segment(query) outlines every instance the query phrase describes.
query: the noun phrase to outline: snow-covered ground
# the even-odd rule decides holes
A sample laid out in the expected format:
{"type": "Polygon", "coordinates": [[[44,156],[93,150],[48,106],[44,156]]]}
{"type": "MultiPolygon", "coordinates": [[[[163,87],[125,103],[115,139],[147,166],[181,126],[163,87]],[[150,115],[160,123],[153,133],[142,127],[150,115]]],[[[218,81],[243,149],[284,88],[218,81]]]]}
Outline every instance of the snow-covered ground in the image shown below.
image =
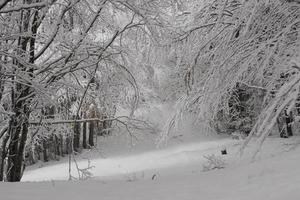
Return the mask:
{"type": "MultiPolygon", "coordinates": [[[[68,181],[68,158],[63,158],[58,162],[40,163],[33,166],[27,167],[21,183],[0,183],[0,200],[64,200],[68,199],[73,200],[91,199],[112,200],[195,200],[199,199],[208,200],[300,200],[300,136],[284,139],[273,137],[267,139],[260,154],[253,162],[251,158],[251,152],[256,149],[255,140],[250,143],[243,157],[239,157],[238,150],[242,142],[214,135],[207,135],[199,133],[199,127],[194,127],[186,122],[186,127],[170,137],[168,146],[156,149],[154,143],[156,135],[138,134],[134,140],[128,140],[128,135],[122,134],[98,138],[98,148],[90,152],[85,152],[75,158],[80,168],[87,168],[88,162],[84,157],[89,158],[90,164],[94,167],[89,171],[94,175],[90,179],[83,181],[68,181]],[[214,155],[225,162],[225,168],[208,171],[203,171],[203,167],[208,161],[204,156],[214,155]],[[225,147],[229,153],[222,156],[220,151],[225,147]]],[[[73,161],[72,168],[72,176],[77,177],[77,172],[73,161]]],[[[156,121],[164,121],[167,116],[157,115],[161,117],[156,121]]],[[[168,115],[168,110],[164,110],[164,114],[168,115]]]]}
{"type": "MultiPolygon", "coordinates": [[[[263,151],[254,162],[250,162],[248,153],[241,159],[237,158],[238,142],[227,139],[215,139],[215,141],[198,142],[176,145],[160,150],[120,156],[114,156],[107,158],[100,158],[92,160],[94,178],[86,181],[79,181],[69,182],[60,180],[67,179],[67,163],[61,163],[57,165],[50,165],[42,168],[29,170],[25,173],[23,181],[30,181],[53,180],[51,181],[38,182],[0,183],[0,200],[42,200],[64,199],[81,200],[85,198],[108,200],[131,200],[135,199],[144,200],[189,200],[203,199],[208,200],[280,200],[284,199],[295,200],[300,199],[300,157],[299,136],[287,139],[269,138],[264,145],[263,151]],[[219,156],[222,146],[226,146],[229,154],[223,157],[226,163],[226,168],[206,172],[202,172],[202,166],[206,161],[202,156],[213,154],[219,156]]],[[[254,149],[251,143],[248,150],[254,149]]],[[[84,166],[84,161],[80,161],[84,166]]]]}
{"type": "MultiPolygon", "coordinates": [[[[233,141],[229,139],[223,139],[216,141],[212,141],[184,144],[160,150],[155,150],[141,153],[137,153],[133,155],[119,156],[104,158],[91,159],[90,162],[91,166],[94,166],[91,171],[95,177],[108,179],[112,177],[120,179],[137,173],[154,175],[152,174],[166,169],[188,165],[205,161],[204,155],[215,153],[220,154],[221,146],[232,145],[233,141]]],[[[61,164],[47,166],[33,170],[26,171],[21,181],[32,181],[55,180],[68,180],[68,162],[60,163],[61,164]]],[[[81,160],[77,162],[80,168],[85,168],[89,165],[87,160],[81,160]]],[[[76,177],[77,173],[74,162],[72,168],[72,174],[76,177]]]]}

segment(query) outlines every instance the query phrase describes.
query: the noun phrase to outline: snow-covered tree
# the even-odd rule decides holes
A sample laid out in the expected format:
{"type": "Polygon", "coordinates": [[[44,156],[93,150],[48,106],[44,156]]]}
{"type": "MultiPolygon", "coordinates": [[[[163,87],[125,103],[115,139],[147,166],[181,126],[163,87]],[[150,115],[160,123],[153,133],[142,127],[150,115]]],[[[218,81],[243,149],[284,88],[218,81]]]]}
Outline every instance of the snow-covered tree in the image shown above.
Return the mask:
{"type": "MultiPolygon", "coordinates": [[[[220,0],[204,3],[200,6],[189,7],[178,13],[177,18],[181,19],[182,23],[177,19],[174,34],[174,41],[170,48],[174,51],[173,62],[173,68],[179,68],[178,73],[186,89],[181,93],[183,101],[182,106],[179,110],[183,111],[194,112],[198,123],[202,123],[211,130],[221,131],[244,129],[248,134],[253,127],[255,122],[260,120],[259,115],[266,112],[275,112],[271,110],[263,110],[277,100],[277,91],[286,84],[290,84],[298,73],[293,67],[299,56],[299,26],[300,8],[298,2],[278,1],[253,1],[231,0],[220,0]],[[283,74],[287,77],[284,82],[280,78],[283,74]]],[[[191,1],[181,1],[187,5],[191,1]]],[[[178,112],[176,116],[182,115],[178,112]]],[[[198,1],[193,1],[194,5],[198,1]]]]}
{"type": "MultiPolygon", "coordinates": [[[[113,114],[114,106],[122,101],[128,94],[132,96],[132,115],[139,101],[139,90],[135,76],[146,69],[139,67],[139,62],[133,62],[133,57],[140,54],[138,47],[144,45],[144,52],[159,35],[159,26],[162,21],[159,17],[158,5],[164,1],[114,1],[104,0],[100,1],[62,0],[7,0],[0,4],[0,38],[0,62],[1,80],[0,84],[1,112],[1,124],[3,128],[1,132],[1,181],[4,173],[7,181],[20,181],[24,168],[25,144],[32,144],[32,140],[41,133],[50,132],[50,135],[41,134],[42,137],[52,138],[51,131],[57,132],[60,127],[49,129],[46,124],[75,124],[75,135],[71,136],[71,141],[78,142],[76,123],[82,113],[91,111],[92,107],[97,109],[100,114],[106,118],[113,114]],[[129,93],[117,93],[121,90],[128,91],[134,91],[129,93]],[[31,127],[43,125],[45,129],[31,127]],[[132,45],[136,45],[137,49],[132,49],[132,45]],[[142,40],[135,40],[138,38],[145,38],[142,40]]],[[[90,120],[107,121],[99,116],[93,115],[94,119],[90,120]]]]}

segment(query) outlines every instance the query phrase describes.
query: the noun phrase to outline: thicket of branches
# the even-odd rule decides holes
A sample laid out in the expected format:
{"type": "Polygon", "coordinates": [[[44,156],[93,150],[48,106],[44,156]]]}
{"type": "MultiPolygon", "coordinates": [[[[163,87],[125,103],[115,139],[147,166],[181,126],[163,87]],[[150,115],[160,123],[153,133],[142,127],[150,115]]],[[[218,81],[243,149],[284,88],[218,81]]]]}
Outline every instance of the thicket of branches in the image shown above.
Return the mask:
{"type": "MultiPolygon", "coordinates": [[[[173,33],[173,42],[170,48],[169,61],[173,63],[173,68],[175,72],[172,76],[180,76],[184,81],[174,85],[181,88],[177,95],[181,97],[178,110],[167,125],[164,134],[168,134],[177,123],[185,112],[194,113],[197,119],[195,121],[204,125],[208,131],[232,133],[237,130],[250,134],[265,135],[270,132],[274,125],[274,121],[287,107],[291,106],[290,111],[294,111],[297,104],[296,96],[298,89],[298,85],[292,85],[299,74],[296,63],[299,62],[300,44],[299,32],[300,28],[300,4],[295,1],[254,1],[232,0],[218,0],[205,3],[195,9],[183,9],[176,17],[173,33]],[[287,89],[290,85],[293,89],[287,89]]],[[[188,2],[182,0],[183,8],[188,8],[188,2]]]]}
{"type": "Polygon", "coordinates": [[[0,144],[0,178],[9,181],[20,181],[28,157],[34,162],[35,152],[43,153],[46,161],[50,151],[58,155],[71,152],[80,148],[80,133],[83,132],[83,149],[94,145],[94,133],[97,126],[99,134],[108,133],[112,127],[112,122],[121,124],[130,132],[129,128],[140,128],[147,125],[139,120],[132,121],[128,118],[115,116],[116,107],[120,106],[129,105],[131,109],[130,117],[132,117],[139,101],[140,92],[136,75],[146,73],[149,65],[140,66],[147,57],[145,53],[158,37],[162,21],[159,9],[169,5],[159,1],[115,1],[103,0],[99,1],[89,0],[6,0],[0,3],[0,95],[1,124],[0,144]]]}

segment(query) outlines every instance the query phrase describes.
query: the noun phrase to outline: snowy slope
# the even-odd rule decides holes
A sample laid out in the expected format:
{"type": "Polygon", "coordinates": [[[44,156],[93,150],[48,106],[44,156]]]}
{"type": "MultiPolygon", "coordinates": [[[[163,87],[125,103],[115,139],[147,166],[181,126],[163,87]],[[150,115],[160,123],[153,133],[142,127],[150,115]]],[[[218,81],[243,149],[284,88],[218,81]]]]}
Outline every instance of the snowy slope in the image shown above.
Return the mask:
{"type": "MultiPolygon", "coordinates": [[[[143,200],[194,200],[198,199],[209,200],[278,200],[286,199],[291,200],[300,200],[300,149],[299,144],[300,138],[296,137],[285,140],[276,138],[269,138],[264,146],[263,152],[255,162],[249,162],[247,153],[243,160],[236,160],[235,153],[239,146],[224,140],[229,150],[226,168],[207,172],[201,171],[201,159],[195,161],[193,159],[202,157],[201,153],[218,153],[219,147],[212,142],[208,143],[203,146],[191,145],[152,152],[120,158],[112,158],[108,160],[94,160],[104,166],[97,166],[94,173],[101,176],[108,172],[112,175],[123,171],[112,166],[115,162],[130,170],[142,170],[156,167],[156,171],[147,172],[143,173],[139,172],[132,174],[131,178],[124,175],[118,177],[121,179],[104,179],[104,177],[97,177],[92,180],[78,182],[58,181],[41,182],[3,183],[0,184],[0,200],[42,200],[64,199],[81,200],[85,198],[107,200],[132,200],[136,199],[143,200]],[[172,163],[172,160],[176,160],[177,164],[173,161],[173,165],[162,163],[164,159],[172,163]],[[179,162],[184,162],[182,166],[178,166],[179,162]],[[132,162],[136,164],[129,164],[126,162],[132,162]],[[154,181],[151,179],[155,173],[154,181]],[[101,170],[106,171],[101,174],[101,170]],[[145,160],[149,157],[149,161],[145,160]]],[[[25,176],[27,180],[39,180],[47,178],[47,174],[51,175],[56,174],[57,178],[66,178],[58,173],[62,166],[49,166],[42,171],[36,170],[29,172],[25,176]]],[[[248,148],[251,150],[253,144],[248,148]]]]}

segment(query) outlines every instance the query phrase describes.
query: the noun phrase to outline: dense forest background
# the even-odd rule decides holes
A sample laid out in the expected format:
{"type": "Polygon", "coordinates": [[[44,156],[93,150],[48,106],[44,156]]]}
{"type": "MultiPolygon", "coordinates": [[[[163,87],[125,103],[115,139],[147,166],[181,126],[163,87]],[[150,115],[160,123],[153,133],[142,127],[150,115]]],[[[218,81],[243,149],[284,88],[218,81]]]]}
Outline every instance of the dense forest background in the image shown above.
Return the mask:
{"type": "Polygon", "coordinates": [[[71,156],[85,149],[90,149],[96,146],[97,136],[107,135],[114,131],[122,131],[132,137],[137,130],[157,135],[159,145],[167,140],[169,135],[180,126],[180,122],[184,116],[188,115],[208,133],[247,136],[244,147],[254,135],[258,138],[257,152],[268,135],[273,134],[283,137],[290,137],[298,130],[294,122],[299,121],[300,53],[300,4],[298,0],[212,0],[128,0],[124,1],[102,0],[1,0],[0,5],[0,176],[1,181],[20,181],[26,165],[35,164],[38,160],[47,161],[67,155],[71,156]],[[176,110],[163,127],[159,127],[154,123],[143,118],[136,112],[141,108],[150,106],[158,102],[175,104],[176,110]]]}

